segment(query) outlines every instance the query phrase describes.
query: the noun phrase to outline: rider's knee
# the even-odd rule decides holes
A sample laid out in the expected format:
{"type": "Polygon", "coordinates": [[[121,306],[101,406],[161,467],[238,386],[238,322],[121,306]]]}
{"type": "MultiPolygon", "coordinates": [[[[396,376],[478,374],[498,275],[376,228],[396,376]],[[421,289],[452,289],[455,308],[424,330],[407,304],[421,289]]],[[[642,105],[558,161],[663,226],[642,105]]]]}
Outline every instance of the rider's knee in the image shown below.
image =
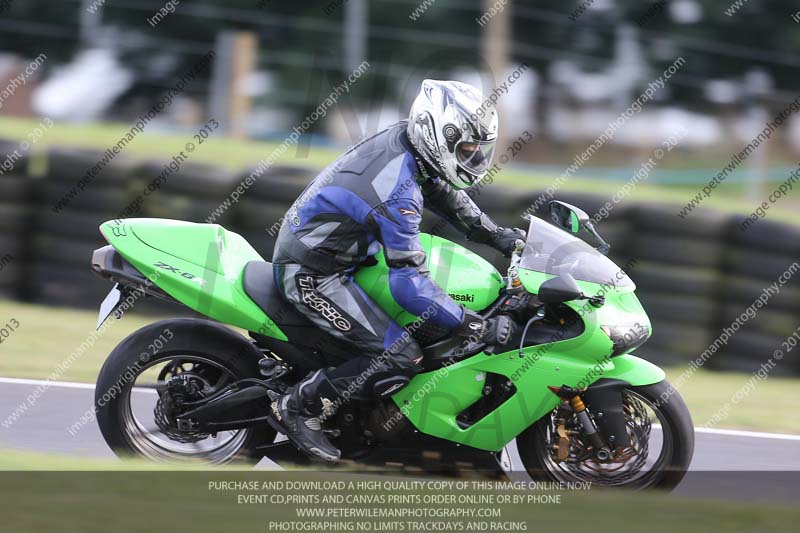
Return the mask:
{"type": "Polygon", "coordinates": [[[405,345],[391,356],[391,375],[386,376],[376,380],[373,385],[373,393],[379,397],[388,397],[408,385],[413,376],[422,371],[423,367],[423,357],[422,350],[418,343],[412,340],[405,345]]]}
{"type": "Polygon", "coordinates": [[[423,370],[423,355],[421,347],[415,340],[411,339],[401,348],[397,352],[393,358],[395,366],[410,377],[423,370]]]}

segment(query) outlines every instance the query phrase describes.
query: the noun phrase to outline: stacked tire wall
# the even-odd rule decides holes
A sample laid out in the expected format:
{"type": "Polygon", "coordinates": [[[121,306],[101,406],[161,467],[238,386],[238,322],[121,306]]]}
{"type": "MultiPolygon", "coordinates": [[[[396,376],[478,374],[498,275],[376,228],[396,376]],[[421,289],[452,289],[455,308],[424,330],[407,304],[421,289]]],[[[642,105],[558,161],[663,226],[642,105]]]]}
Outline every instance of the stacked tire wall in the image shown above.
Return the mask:
{"type": "Polygon", "coordinates": [[[34,193],[32,210],[35,214],[28,238],[31,244],[29,272],[21,284],[25,299],[49,304],[88,307],[97,306],[110,288],[108,284],[93,274],[88,267],[93,250],[106,244],[98,229],[99,223],[116,217],[126,206],[130,200],[133,185],[137,178],[137,163],[121,157],[116,158],[82,186],[78,184],[106,155],[99,152],[58,149],[48,153],[45,160],[46,168],[43,176],[32,179],[34,193]]]}
{"type": "MultiPolygon", "coordinates": [[[[230,194],[252,171],[234,174],[216,166],[185,163],[176,169],[170,160],[134,160],[118,155],[87,179],[86,175],[108,155],[90,150],[55,149],[41,155],[37,166],[26,157],[15,159],[13,168],[0,174],[0,297],[65,306],[96,308],[111,286],[89,271],[91,252],[106,243],[97,229],[101,222],[116,218],[151,217],[218,223],[246,238],[265,259],[270,260],[278,227],[286,210],[317,173],[312,169],[292,166],[272,166],[235,202],[230,202],[230,194]]],[[[798,349],[787,352],[786,343],[800,325],[800,271],[770,294],[767,305],[749,317],[747,309],[800,257],[800,228],[764,220],[741,232],[738,226],[743,217],[698,210],[683,219],[676,217],[674,206],[629,203],[615,206],[597,226],[603,236],[612,245],[611,258],[628,272],[653,323],[653,336],[637,353],[662,365],[684,365],[697,358],[716,341],[717,348],[704,366],[720,370],[756,371],[779,350],[785,352],[779,363],[769,370],[771,375],[799,375],[798,349]],[[736,330],[722,343],[717,339],[725,328],[736,330]]],[[[502,226],[527,228],[521,216],[536,200],[542,191],[524,192],[494,185],[469,191],[474,200],[502,226]]],[[[488,258],[503,273],[508,260],[488,247],[466,242],[457,231],[434,216],[425,216],[422,230],[459,242],[488,258]]],[[[583,207],[592,217],[600,211],[608,198],[587,194],[556,194],[555,198],[583,207]]],[[[16,149],[15,143],[0,142],[0,162],[16,149]]],[[[161,307],[160,312],[173,314],[180,310],[161,307]]],[[[150,304],[144,309],[160,309],[150,304]]]]}
{"type": "Polygon", "coordinates": [[[29,254],[29,240],[32,215],[32,182],[27,176],[29,164],[28,157],[17,157],[15,153],[19,154],[19,147],[16,143],[0,141],[0,160],[3,164],[0,176],[0,298],[21,298],[20,281],[23,277],[29,254]]]}

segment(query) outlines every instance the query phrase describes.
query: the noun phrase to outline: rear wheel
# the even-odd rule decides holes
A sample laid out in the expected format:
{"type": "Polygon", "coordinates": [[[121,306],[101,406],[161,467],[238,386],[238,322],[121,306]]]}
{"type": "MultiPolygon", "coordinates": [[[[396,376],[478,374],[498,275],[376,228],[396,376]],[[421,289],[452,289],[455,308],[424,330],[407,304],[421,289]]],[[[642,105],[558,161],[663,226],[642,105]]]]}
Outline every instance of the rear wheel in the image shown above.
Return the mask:
{"type": "Polygon", "coordinates": [[[95,395],[98,423],[105,440],[117,455],[143,457],[157,462],[223,464],[239,461],[256,463],[262,457],[255,447],[274,441],[275,432],[266,425],[222,432],[212,435],[195,430],[179,428],[177,424],[174,391],[169,391],[167,384],[173,377],[180,376],[186,385],[182,390],[185,401],[194,401],[211,395],[235,381],[259,376],[257,362],[241,355],[240,350],[227,339],[216,337],[210,343],[207,330],[203,335],[181,328],[171,329],[169,320],[140,329],[124,340],[110,355],[99,375],[95,395]]]}
{"type": "Polygon", "coordinates": [[[589,482],[596,486],[672,489],[682,480],[690,464],[694,447],[694,431],[690,414],[678,392],[665,380],[655,384],[624,389],[623,402],[627,428],[631,446],[608,461],[600,462],[588,453],[584,440],[575,436],[570,437],[569,458],[558,461],[556,445],[559,441],[556,425],[556,411],[542,418],[517,438],[517,446],[525,468],[532,477],[567,482],[589,482]]]}

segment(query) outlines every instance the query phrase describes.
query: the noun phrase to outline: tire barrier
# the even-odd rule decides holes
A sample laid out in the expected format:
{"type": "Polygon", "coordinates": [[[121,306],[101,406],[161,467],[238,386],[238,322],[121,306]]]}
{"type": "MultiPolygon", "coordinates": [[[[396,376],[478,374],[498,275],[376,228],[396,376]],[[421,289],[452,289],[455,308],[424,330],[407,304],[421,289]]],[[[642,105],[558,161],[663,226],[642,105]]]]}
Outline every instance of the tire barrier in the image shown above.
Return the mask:
{"type": "MultiPolygon", "coordinates": [[[[107,162],[87,181],[86,174],[108,155],[93,150],[55,149],[45,153],[45,165],[32,165],[26,157],[16,161],[13,171],[0,174],[0,297],[95,309],[111,287],[89,271],[90,252],[106,243],[97,229],[102,222],[120,217],[158,217],[204,222],[215,212],[214,221],[242,235],[268,261],[282,216],[318,172],[302,166],[272,166],[233,202],[231,194],[253,170],[235,174],[216,166],[185,162],[176,171],[163,174],[169,160],[131,160],[120,155],[107,162]],[[27,169],[41,166],[45,175],[34,177],[25,173],[27,169]],[[75,188],[74,194],[57,210],[53,207],[75,188]]],[[[652,203],[623,203],[616,205],[596,227],[611,246],[610,258],[621,265],[636,259],[628,273],[637,286],[637,292],[653,323],[653,337],[636,353],[659,364],[682,366],[699,357],[783,273],[795,260],[800,261],[800,227],[762,219],[742,232],[738,226],[745,218],[700,209],[684,220],[675,216],[675,207],[652,203]]],[[[739,327],[704,365],[708,369],[754,371],[800,327],[800,272],[770,297],[768,304],[739,327]]],[[[468,191],[472,198],[502,226],[527,228],[521,216],[541,196],[542,190],[524,193],[495,184],[468,191]]],[[[457,242],[482,255],[504,273],[508,260],[487,246],[466,241],[456,230],[434,216],[425,216],[421,229],[457,242]]],[[[558,193],[552,198],[577,205],[593,217],[599,213],[609,198],[589,193],[558,193]]],[[[800,347],[789,353],[773,370],[774,375],[800,375],[800,347]]],[[[139,311],[180,313],[180,309],[142,303],[139,311]]],[[[7,159],[3,151],[13,149],[17,144],[0,141],[0,160],[7,159]]],[[[545,216],[548,202],[538,201],[536,215],[545,216]]]]}
{"type": "MultiPolygon", "coordinates": [[[[189,163],[183,164],[174,172],[169,160],[148,162],[138,167],[134,184],[134,191],[130,211],[136,210],[141,214],[129,216],[140,216],[156,218],[168,218],[203,223],[217,209],[235,186],[233,173],[212,165],[189,163]]],[[[226,210],[216,217],[215,222],[224,225],[229,223],[233,214],[232,210],[226,210]]]]}
{"type": "MultiPolygon", "coordinates": [[[[27,262],[29,255],[29,240],[31,221],[33,211],[30,204],[33,193],[32,181],[25,176],[4,174],[0,176],[0,297],[11,298],[20,298],[24,296],[20,282],[25,272],[24,266],[27,262]]],[[[0,147],[8,143],[0,142],[0,147]]],[[[4,154],[0,152],[0,158],[4,158],[4,154]]]]}
{"type": "Polygon", "coordinates": [[[659,319],[652,317],[653,323],[653,334],[646,344],[648,359],[659,364],[670,366],[685,364],[690,360],[696,357],[704,351],[712,340],[710,330],[702,325],[691,324],[684,321],[678,322],[659,319]],[[654,357],[649,356],[653,353],[654,357]]]}
{"type": "Polygon", "coordinates": [[[637,232],[661,234],[667,236],[675,236],[716,242],[725,240],[729,225],[729,219],[727,215],[711,211],[698,211],[690,217],[682,219],[676,217],[674,208],[651,203],[643,203],[632,208],[630,212],[630,219],[637,232]]]}
{"type": "Polygon", "coordinates": [[[18,141],[9,141],[0,139],[0,177],[7,177],[13,175],[26,175],[29,169],[30,159],[27,153],[23,150],[18,141]]]}
{"type": "Polygon", "coordinates": [[[635,278],[638,289],[643,292],[656,292],[660,290],[668,289],[673,294],[687,295],[713,299],[720,289],[722,277],[716,269],[710,268],[698,268],[687,266],[675,266],[652,261],[640,260],[631,271],[630,275],[635,278]]]}
{"type": "Polygon", "coordinates": [[[32,183],[30,179],[23,175],[0,175],[0,203],[7,205],[21,205],[28,204],[32,201],[33,190],[32,183]]]}
{"type": "Polygon", "coordinates": [[[728,224],[729,244],[750,250],[794,256],[796,259],[800,254],[800,227],[780,223],[763,219],[749,227],[744,231],[739,230],[739,224],[748,218],[742,215],[735,215],[730,218],[728,224]]]}
{"type": "MultiPolygon", "coordinates": [[[[276,237],[284,216],[288,208],[300,195],[308,184],[317,174],[316,170],[305,167],[297,167],[277,165],[262,172],[255,183],[249,187],[236,206],[231,208],[233,215],[233,225],[241,230],[242,234],[255,249],[267,260],[271,260],[276,237]]],[[[237,176],[236,186],[252,175],[255,169],[250,169],[237,176]]]]}

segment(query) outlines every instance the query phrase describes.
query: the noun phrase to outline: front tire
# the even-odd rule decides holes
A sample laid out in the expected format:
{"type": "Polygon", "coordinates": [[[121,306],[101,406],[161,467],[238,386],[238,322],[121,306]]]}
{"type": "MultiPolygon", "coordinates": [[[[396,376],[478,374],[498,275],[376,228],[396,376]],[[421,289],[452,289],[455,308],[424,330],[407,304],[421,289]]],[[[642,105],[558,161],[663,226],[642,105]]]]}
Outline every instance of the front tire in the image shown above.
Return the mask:
{"type": "MultiPolygon", "coordinates": [[[[179,463],[225,464],[235,462],[257,463],[263,455],[255,447],[273,442],[276,433],[267,424],[212,436],[192,435],[184,437],[178,433],[165,434],[155,421],[154,409],[146,404],[158,404],[161,392],[155,383],[144,384],[139,380],[143,375],[155,375],[160,366],[174,372],[204,372],[210,390],[217,389],[232,381],[259,376],[257,360],[244,338],[212,322],[189,319],[177,319],[158,322],[136,331],[123,340],[111,353],[100,371],[95,392],[95,406],[98,424],[106,443],[120,457],[138,456],[158,462],[179,463]]],[[[159,376],[165,375],[161,369],[159,376]]]]}
{"type": "Polygon", "coordinates": [[[690,465],[694,449],[694,429],[690,413],[679,393],[665,380],[658,383],[644,386],[632,386],[625,389],[624,394],[626,405],[635,406],[626,410],[630,434],[637,422],[646,427],[648,438],[651,432],[650,423],[641,416],[641,406],[646,405],[652,424],[660,424],[660,430],[655,431],[662,437],[657,453],[647,448],[653,444],[648,442],[643,448],[650,455],[657,455],[647,469],[643,467],[637,472],[616,471],[611,474],[596,473],[595,469],[555,461],[552,449],[553,437],[553,414],[546,415],[517,437],[517,447],[525,468],[534,479],[546,479],[554,481],[589,481],[596,485],[644,489],[655,488],[671,490],[681,481],[690,465]]]}

